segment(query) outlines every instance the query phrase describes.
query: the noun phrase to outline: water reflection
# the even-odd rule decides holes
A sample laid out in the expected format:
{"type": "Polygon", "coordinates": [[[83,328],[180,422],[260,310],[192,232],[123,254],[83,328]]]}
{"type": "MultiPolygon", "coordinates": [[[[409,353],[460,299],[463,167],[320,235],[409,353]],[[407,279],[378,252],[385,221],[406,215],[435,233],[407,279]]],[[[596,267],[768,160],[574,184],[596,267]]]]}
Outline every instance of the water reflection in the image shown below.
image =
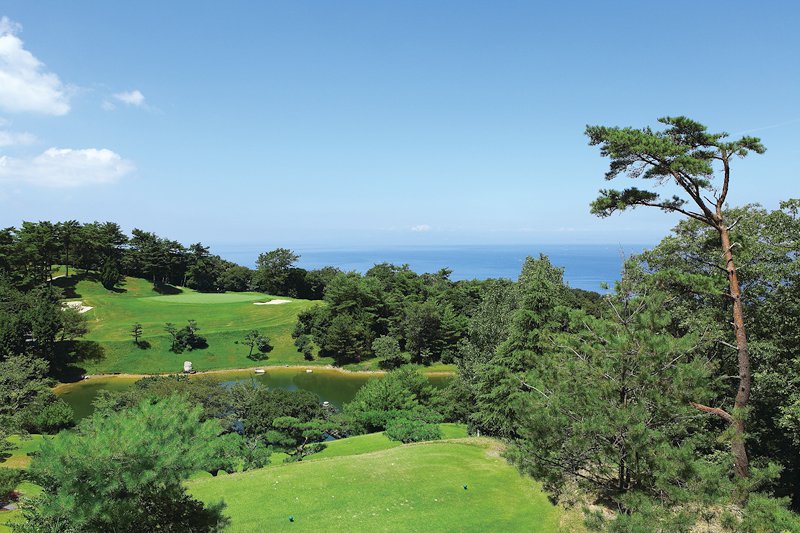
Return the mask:
{"type": "MultiPolygon", "coordinates": [[[[303,369],[281,368],[267,369],[264,374],[257,375],[250,371],[236,371],[214,374],[224,381],[233,381],[245,379],[254,379],[261,385],[271,388],[281,388],[289,390],[303,389],[318,395],[322,401],[327,401],[341,410],[344,404],[351,401],[360,387],[364,385],[370,377],[382,377],[379,375],[345,373],[327,369],[315,369],[310,374],[303,369]]],[[[91,415],[93,411],[92,403],[101,390],[120,391],[130,387],[140,378],[114,377],[89,379],[81,382],[61,385],[55,390],[56,394],[65,400],[74,409],[76,421],[91,415]]],[[[446,386],[451,376],[438,374],[429,376],[429,383],[438,388],[446,386]]]]}

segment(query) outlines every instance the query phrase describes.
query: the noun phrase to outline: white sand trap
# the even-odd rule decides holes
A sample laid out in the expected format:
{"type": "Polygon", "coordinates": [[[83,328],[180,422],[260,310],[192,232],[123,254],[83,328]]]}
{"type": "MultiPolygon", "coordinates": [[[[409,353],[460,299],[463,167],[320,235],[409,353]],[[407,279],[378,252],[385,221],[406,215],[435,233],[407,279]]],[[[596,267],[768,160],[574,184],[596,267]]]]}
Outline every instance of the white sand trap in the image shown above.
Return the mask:
{"type": "Polygon", "coordinates": [[[291,301],[289,300],[285,300],[275,299],[277,300],[273,300],[266,302],[254,302],[254,305],[274,305],[286,303],[291,303],[291,301]]]}
{"type": "Polygon", "coordinates": [[[65,302],[64,306],[72,308],[77,309],[79,313],[84,313],[94,308],[89,306],[84,306],[82,301],[73,301],[71,302],[65,302]]]}

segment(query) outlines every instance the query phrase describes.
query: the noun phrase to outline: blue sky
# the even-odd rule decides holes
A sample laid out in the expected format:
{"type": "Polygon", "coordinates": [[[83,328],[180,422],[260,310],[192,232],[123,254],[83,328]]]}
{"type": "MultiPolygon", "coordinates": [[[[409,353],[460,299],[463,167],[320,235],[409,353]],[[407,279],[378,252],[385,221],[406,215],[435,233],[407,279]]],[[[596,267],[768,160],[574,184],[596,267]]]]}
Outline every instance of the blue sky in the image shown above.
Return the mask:
{"type": "MultiPolygon", "coordinates": [[[[779,200],[800,196],[796,169],[800,148],[800,4],[796,2],[519,2],[64,2],[9,0],[2,4],[0,31],[0,227],[19,226],[23,220],[115,221],[127,232],[136,227],[187,244],[201,241],[210,247],[243,243],[272,248],[513,243],[656,243],[679,218],[646,208],[602,220],[588,213],[609,163],[583,134],[586,125],[657,126],[657,117],[687,115],[716,131],[759,136],[769,151],[735,162],[730,202],[735,206],[754,201],[775,209],[779,200]]],[[[632,184],[619,177],[616,189],[632,184]]]]}

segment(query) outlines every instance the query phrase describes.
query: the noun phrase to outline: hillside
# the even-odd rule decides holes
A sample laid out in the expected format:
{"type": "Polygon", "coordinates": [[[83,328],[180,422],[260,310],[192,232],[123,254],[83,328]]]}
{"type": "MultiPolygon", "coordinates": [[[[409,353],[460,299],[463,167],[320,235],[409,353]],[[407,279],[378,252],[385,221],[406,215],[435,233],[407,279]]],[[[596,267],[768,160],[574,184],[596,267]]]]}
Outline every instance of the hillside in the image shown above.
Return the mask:
{"type": "MultiPolygon", "coordinates": [[[[105,373],[162,373],[183,371],[183,361],[191,360],[198,371],[252,367],[262,364],[309,364],[294,345],[291,335],[298,312],[320,302],[280,298],[289,302],[272,305],[254,305],[255,302],[266,302],[277,298],[259,293],[234,293],[206,294],[183,288],[168,287],[168,295],[154,291],[150,282],[137,278],[126,278],[119,291],[109,292],[90,275],[79,275],[68,278],[59,278],[54,281],[64,292],[68,301],[84,307],[91,307],[84,315],[88,320],[90,331],[83,339],[72,344],[69,359],[72,371],[90,374],[105,373]],[[208,347],[179,353],[172,351],[171,337],[164,329],[167,322],[173,323],[178,328],[184,327],[190,318],[196,321],[201,335],[207,338],[208,347]],[[269,337],[274,348],[264,356],[248,358],[249,347],[242,344],[245,334],[255,329],[269,337]],[[135,323],[142,324],[142,336],[137,347],[130,333],[135,323]]],[[[310,364],[326,364],[330,361],[317,361],[310,364]]]]}
{"type": "Polygon", "coordinates": [[[232,517],[230,532],[271,531],[293,531],[301,529],[305,532],[349,531],[354,532],[397,531],[442,532],[454,531],[556,532],[563,514],[561,510],[551,505],[537,483],[522,476],[501,457],[497,441],[481,438],[468,438],[399,446],[357,455],[336,455],[336,445],[347,445],[354,453],[359,447],[359,439],[365,439],[364,450],[381,446],[375,439],[385,439],[381,433],[334,442],[324,454],[330,451],[330,456],[233,475],[198,479],[188,482],[190,492],[199,499],[210,503],[223,497],[228,506],[225,512],[232,517]]]}

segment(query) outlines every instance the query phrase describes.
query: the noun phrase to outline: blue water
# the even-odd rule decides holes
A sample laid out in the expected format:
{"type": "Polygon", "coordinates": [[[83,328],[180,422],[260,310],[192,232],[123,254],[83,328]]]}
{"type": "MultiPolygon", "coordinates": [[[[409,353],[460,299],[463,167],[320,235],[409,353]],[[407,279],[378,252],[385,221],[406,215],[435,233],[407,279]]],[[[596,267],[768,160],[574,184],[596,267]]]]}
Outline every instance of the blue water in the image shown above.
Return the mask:
{"type": "MultiPolygon", "coordinates": [[[[537,259],[540,253],[547,255],[552,264],[565,268],[564,278],[571,287],[601,292],[600,283],[607,283],[612,286],[618,278],[622,263],[619,244],[563,245],[453,245],[449,246],[365,248],[317,248],[293,249],[294,253],[301,256],[296,266],[309,270],[330,266],[337,267],[342,270],[364,273],[376,264],[387,262],[400,266],[407,263],[411,270],[419,274],[438,271],[443,268],[452,269],[451,280],[463,280],[497,278],[517,279],[525,259],[529,255],[537,259]]],[[[212,246],[211,252],[225,259],[250,268],[255,268],[255,262],[259,254],[274,249],[250,245],[212,246]]],[[[625,256],[641,252],[646,245],[623,245],[625,256]]]]}

